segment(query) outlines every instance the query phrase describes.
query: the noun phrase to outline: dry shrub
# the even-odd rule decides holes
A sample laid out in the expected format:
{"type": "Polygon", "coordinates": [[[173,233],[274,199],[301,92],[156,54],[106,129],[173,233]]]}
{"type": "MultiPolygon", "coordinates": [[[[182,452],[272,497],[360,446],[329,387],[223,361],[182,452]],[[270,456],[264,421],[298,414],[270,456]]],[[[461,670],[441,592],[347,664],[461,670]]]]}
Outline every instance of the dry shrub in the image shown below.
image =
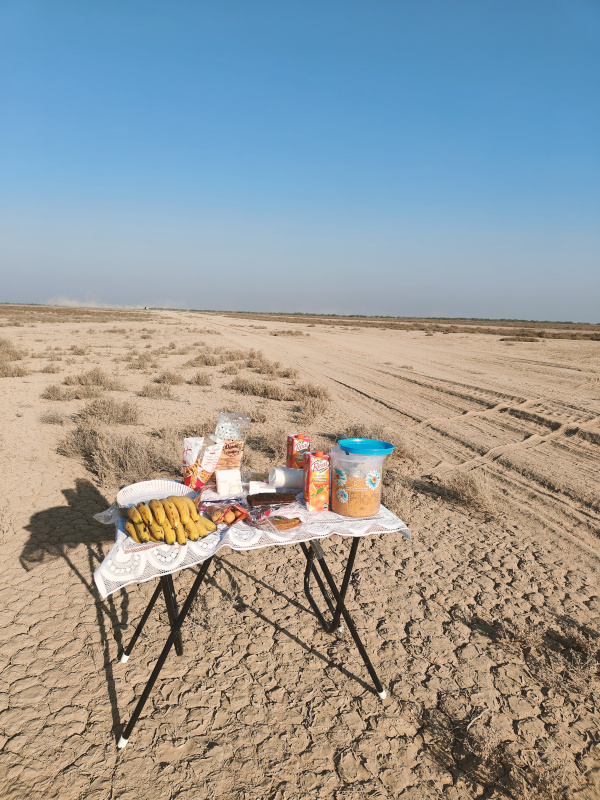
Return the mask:
{"type": "Polygon", "coordinates": [[[196,356],[185,363],[185,366],[197,367],[204,366],[217,366],[220,362],[219,358],[211,353],[204,352],[196,356]]]}
{"type": "Polygon", "coordinates": [[[273,330],[275,331],[270,331],[270,335],[275,336],[291,336],[295,337],[310,336],[299,330],[273,330]]]}
{"type": "Polygon", "coordinates": [[[287,367],[280,369],[277,373],[279,377],[286,378],[294,380],[298,378],[299,374],[298,369],[287,367]]]}
{"type": "Polygon", "coordinates": [[[108,424],[119,424],[132,425],[137,424],[139,417],[139,407],[134,403],[130,401],[119,402],[109,397],[105,397],[96,400],[84,408],[80,415],[82,419],[91,422],[100,422],[108,424]]]}
{"type": "Polygon", "coordinates": [[[82,458],[88,469],[96,475],[102,483],[109,485],[120,485],[149,479],[162,474],[170,476],[177,473],[180,468],[181,452],[181,442],[156,441],[139,433],[120,434],[110,430],[102,430],[88,424],[82,424],[68,434],[58,448],[59,454],[71,457],[82,458]]]}
{"type": "Polygon", "coordinates": [[[165,371],[155,378],[155,382],[160,384],[169,385],[178,385],[183,384],[184,380],[180,374],[170,371],[165,371]]]}
{"type": "Polygon", "coordinates": [[[143,354],[131,353],[126,359],[128,362],[128,368],[133,370],[135,369],[143,371],[147,371],[151,369],[156,369],[158,365],[153,355],[149,353],[141,353],[143,354]]]}
{"type": "Polygon", "coordinates": [[[63,425],[66,421],[66,417],[56,412],[49,412],[44,414],[40,418],[40,422],[47,424],[52,424],[63,425]]]}
{"type": "Polygon", "coordinates": [[[329,392],[326,388],[310,383],[305,383],[297,387],[296,393],[306,397],[318,398],[327,401],[331,399],[329,392]]]}
{"type": "Polygon", "coordinates": [[[384,482],[382,489],[382,504],[398,517],[405,522],[410,519],[413,507],[413,502],[412,493],[410,489],[400,482],[398,478],[388,472],[385,473],[384,482]]]}
{"type": "Polygon", "coordinates": [[[299,406],[298,422],[302,424],[309,424],[317,417],[322,415],[329,409],[329,405],[327,401],[321,397],[305,396],[299,406]]]}
{"type": "Polygon", "coordinates": [[[0,361],[10,361],[21,360],[25,354],[25,353],[14,346],[11,341],[5,338],[0,338],[0,361]]]}
{"type": "Polygon", "coordinates": [[[85,373],[77,375],[72,375],[65,377],[63,383],[68,386],[93,386],[102,388],[106,390],[123,390],[122,384],[101,369],[97,367],[85,373]]]}
{"type": "Polygon", "coordinates": [[[263,383],[237,375],[227,387],[241,394],[250,395],[281,401],[292,399],[287,389],[276,384],[263,383]]]}
{"type": "Polygon", "coordinates": [[[10,363],[21,359],[26,354],[14,346],[8,339],[0,338],[0,377],[21,377],[29,373],[23,366],[10,363]]]}
{"type": "Polygon", "coordinates": [[[89,351],[85,348],[80,347],[75,345],[72,345],[70,349],[72,355],[76,355],[81,356],[87,355],[89,351]]]}
{"type": "Polygon", "coordinates": [[[28,370],[23,366],[5,362],[0,360],[0,377],[22,377],[28,374],[28,370]]]}
{"type": "Polygon", "coordinates": [[[283,428],[269,429],[265,432],[256,434],[248,438],[247,443],[248,447],[255,453],[266,457],[270,464],[285,464],[287,445],[287,433],[283,428]]]}
{"type": "Polygon", "coordinates": [[[239,371],[239,367],[234,363],[228,363],[221,371],[222,373],[228,375],[237,375],[239,371]]]}
{"type": "Polygon", "coordinates": [[[499,341],[512,342],[519,342],[528,343],[539,342],[539,339],[534,337],[528,336],[517,336],[513,337],[502,337],[499,341]]]}
{"type": "Polygon", "coordinates": [[[153,399],[173,399],[173,397],[170,386],[166,384],[148,384],[138,392],[138,396],[153,399]]]}
{"type": "Polygon", "coordinates": [[[253,423],[267,423],[267,416],[262,409],[257,409],[249,413],[251,417],[253,423]]]}
{"type": "Polygon", "coordinates": [[[39,371],[42,373],[52,374],[56,374],[60,372],[60,369],[55,365],[53,364],[49,364],[39,371]]]}
{"type": "Polygon", "coordinates": [[[221,361],[241,361],[246,359],[249,355],[249,351],[244,350],[240,349],[233,349],[224,351],[221,355],[221,361]]]}
{"type": "Polygon", "coordinates": [[[143,333],[140,338],[145,340],[153,338],[152,337],[150,333],[149,333],[143,333]]]}
{"type": "Polygon", "coordinates": [[[41,395],[41,398],[54,401],[67,401],[77,399],[90,399],[96,397],[100,394],[100,388],[93,386],[84,386],[64,388],[58,385],[48,385],[41,395]]]}
{"type": "Polygon", "coordinates": [[[441,496],[447,501],[466,506],[474,510],[489,514],[494,512],[494,504],[490,489],[485,479],[479,474],[455,469],[437,478],[437,486],[439,487],[441,496]]]}
{"type": "Polygon", "coordinates": [[[210,376],[203,372],[198,372],[189,380],[189,384],[193,385],[202,386],[207,386],[211,385],[211,381],[210,376]]]}

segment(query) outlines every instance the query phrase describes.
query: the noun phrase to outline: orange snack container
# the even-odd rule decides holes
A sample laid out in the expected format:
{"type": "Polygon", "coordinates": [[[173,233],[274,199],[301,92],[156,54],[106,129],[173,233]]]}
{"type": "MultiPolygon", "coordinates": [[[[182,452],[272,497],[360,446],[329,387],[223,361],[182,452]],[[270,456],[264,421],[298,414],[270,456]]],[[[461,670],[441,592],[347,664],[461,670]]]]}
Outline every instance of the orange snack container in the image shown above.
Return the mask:
{"type": "Polygon", "coordinates": [[[304,458],[305,454],[310,448],[310,436],[297,434],[287,436],[287,450],[286,467],[301,470],[304,468],[304,458]]]}
{"type": "Polygon", "coordinates": [[[330,478],[330,456],[321,451],[306,452],[304,464],[304,499],[306,504],[307,510],[313,512],[327,510],[329,506],[330,478]]]}

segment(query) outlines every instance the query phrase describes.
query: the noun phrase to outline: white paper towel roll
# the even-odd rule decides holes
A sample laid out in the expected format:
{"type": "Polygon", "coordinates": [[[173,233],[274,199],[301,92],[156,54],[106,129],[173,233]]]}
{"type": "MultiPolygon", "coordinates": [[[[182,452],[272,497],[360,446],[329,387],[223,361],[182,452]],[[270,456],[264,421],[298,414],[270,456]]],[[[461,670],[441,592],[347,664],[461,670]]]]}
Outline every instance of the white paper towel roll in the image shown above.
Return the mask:
{"type": "Polygon", "coordinates": [[[303,485],[304,475],[303,470],[299,470],[290,468],[277,467],[270,470],[269,477],[269,484],[273,487],[278,488],[283,487],[291,489],[302,489],[303,485]]]}

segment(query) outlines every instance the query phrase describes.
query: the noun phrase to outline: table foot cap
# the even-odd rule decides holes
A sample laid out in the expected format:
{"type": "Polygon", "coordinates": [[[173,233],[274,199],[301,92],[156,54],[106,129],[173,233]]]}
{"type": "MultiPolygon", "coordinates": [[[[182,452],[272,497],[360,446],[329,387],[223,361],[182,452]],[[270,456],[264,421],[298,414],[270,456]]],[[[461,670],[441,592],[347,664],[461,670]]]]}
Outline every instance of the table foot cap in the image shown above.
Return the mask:
{"type": "Polygon", "coordinates": [[[128,659],[129,661],[130,656],[124,653],[123,652],[120,659],[121,663],[127,663],[128,659]]]}
{"type": "Polygon", "coordinates": [[[383,692],[378,692],[378,696],[382,699],[385,699],[387,696],[387,694],[385,690],[381,691],[383,692]]]}
{"type": "Polygon", "coordinates": [[[127,744],[129,740],[124,738],[121,736],[117,745],[118,749],[123,749],[127,744]]]}

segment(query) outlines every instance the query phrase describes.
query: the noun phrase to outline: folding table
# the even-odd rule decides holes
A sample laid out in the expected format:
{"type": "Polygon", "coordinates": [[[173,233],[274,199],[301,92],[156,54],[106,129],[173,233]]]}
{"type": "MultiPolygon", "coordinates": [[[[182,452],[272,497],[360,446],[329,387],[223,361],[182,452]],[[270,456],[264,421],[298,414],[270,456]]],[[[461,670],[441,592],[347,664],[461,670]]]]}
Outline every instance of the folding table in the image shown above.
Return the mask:
{"type": "Polygon", "coordinates": [[[97,586],[103,597],[131,583],[158,578],[158,584],[129,642],[119,658],[123,663],[127,662],[160,594],[164,597],[170,628],[169,634],[152,672],[118,743],[119,748],[125,747],[173,645],[178,656],[183,654],[181,629],[217,551],[226,545],[236,550],[256,549],[272,545],[299,544],[306,559],[304,575],[304,591],[308,601],[323,629],[330,634],[339,628],[343,619],[355,643],[379,697],[383,699],[386,694],[345,603],[360,538],[367,535],[398,532],[410,540],[410,531],[400,519],[381,506],[379,514],[367,519],[343,518],[329,511],[311,515],[310,521],[284,534],[278,534],[256,529],[245,523],[240,523],[182,547],[178,545],[133,545],[121,527],[122,521],[117,524],[117,535],[115,544],[94,575],[97,586]],[[341,585],[337,586],[325,560],[320,540],[333,535],[352,538],[341,585]],[[194,565],[199,565],[198,573],[182,605],[178,607],[172,573],[194,565]],[[328,620],[313,596],[311,589],[312,577],[324,600],[329,616],[328,620]]]}

